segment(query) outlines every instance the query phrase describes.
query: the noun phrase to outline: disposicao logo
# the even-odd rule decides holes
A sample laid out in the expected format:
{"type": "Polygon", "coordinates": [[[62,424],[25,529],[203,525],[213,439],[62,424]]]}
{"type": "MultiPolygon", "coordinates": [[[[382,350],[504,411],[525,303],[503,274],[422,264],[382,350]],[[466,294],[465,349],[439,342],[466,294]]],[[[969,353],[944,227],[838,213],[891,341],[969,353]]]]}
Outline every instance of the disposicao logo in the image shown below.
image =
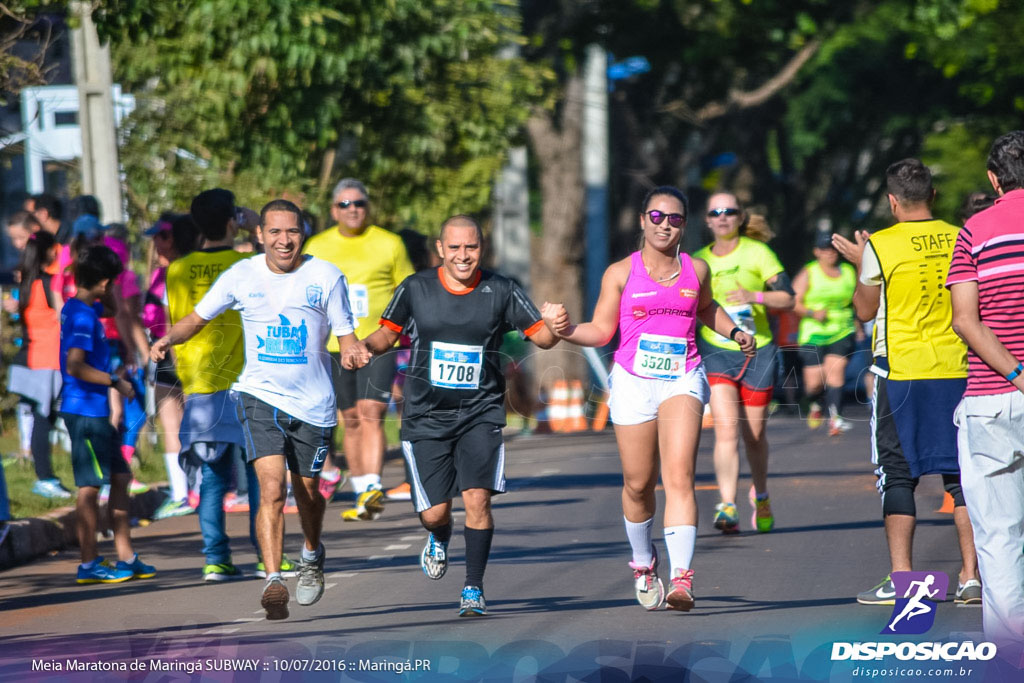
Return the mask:
{"type": "Polygon", "coordinates": [[[891,573],[891,580],[897,597],[890,619],[880,634],[923,634],[933,626],[938,602],[944,600],[948,587],[949,577],[943,572],[906,571],[891,573]]]}
{"type": "MultiPolygon", "coordinates": [[[[914,635],[926,633],[934,624],[938,602],[945,599],[949,582],[948,576],[943,572],[928,572],[908,571],[891,573],[893,592],[897,599],[881,635],[914,635]]],[[[833,642],[831,661],[852,660],[880,660],[894,655],[898,660],[937,661],[986,661],[995,657],[997,649],[995,644],[988,642],[951,642],[833,642]]]]}

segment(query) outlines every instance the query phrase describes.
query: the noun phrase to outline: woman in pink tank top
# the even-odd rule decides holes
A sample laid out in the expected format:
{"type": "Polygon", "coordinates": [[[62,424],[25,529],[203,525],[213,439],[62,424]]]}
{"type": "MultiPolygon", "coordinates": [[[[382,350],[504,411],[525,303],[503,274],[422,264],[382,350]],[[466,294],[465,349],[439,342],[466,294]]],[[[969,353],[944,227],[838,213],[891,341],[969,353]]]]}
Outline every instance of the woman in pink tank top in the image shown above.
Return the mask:
{"type": "Polygon", "coordinates": [[[737,327],[711,296],[707,263],[678,252],[687,216],[687,200],[678,188],[664,186],[653,189],[645,198],[639,218],[642,249],[607,267],[592,322],[573,325],[562,304],[545,304],[541,311],[545,320],[562,338],[582,346],[603,347],[619,332],[620,344],[614,355],[609,403],[623,470],[622,504],[627,535],[631,546],[634,587],[638,602],[648,610],[656,609],[666,600],[668,608],[687,611],[694,605],[691,567],[696,538],[697,510],[694,488],[694,471],[704,405],[710,393],[695,338],[697,320],[734,340],[745,354],[754,355],[754,338],[737,327]],[[658,560],[652,537],[659,467],[665,493],[664,532],[671,568],[671,589],[667,596],[656,571],[658,560]]]}

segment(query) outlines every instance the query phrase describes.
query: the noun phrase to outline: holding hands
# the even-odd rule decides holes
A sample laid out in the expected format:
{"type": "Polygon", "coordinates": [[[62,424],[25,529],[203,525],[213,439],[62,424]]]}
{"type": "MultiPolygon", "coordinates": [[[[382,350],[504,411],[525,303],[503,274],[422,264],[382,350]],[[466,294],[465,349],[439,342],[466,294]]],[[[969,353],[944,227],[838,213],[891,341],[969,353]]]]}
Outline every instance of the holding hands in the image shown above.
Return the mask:
{"type": "Polygon", "coordinates": [[[556,304],[545,302],[541,308],[542,317],[545,323],[560,337],[568,333],[572,325],[568,314],[563,304],[560,303],[556,304]]]}
{"type": "Polygon", "coordinates": [[[364,341],[358,341],[346,349],[342,354],[341,361],[342,367],[347,370],[353,370],[361,368],[367,365],[370,361],[373,355],[366,345],[364,341]]]}

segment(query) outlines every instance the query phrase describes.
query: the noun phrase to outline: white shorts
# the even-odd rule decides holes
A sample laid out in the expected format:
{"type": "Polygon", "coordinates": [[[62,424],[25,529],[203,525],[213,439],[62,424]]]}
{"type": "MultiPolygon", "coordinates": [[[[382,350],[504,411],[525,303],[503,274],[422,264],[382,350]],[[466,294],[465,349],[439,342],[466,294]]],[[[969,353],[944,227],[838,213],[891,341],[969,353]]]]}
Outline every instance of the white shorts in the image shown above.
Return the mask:
{"type": "Polygon", "coordinates": [[[642,378],[630,373],[616,363],[609,376],[610,394],[608,403],[613,424],[624,425],[640,424],[657,418],[659,406],[668,399],[679,395],[692,396],[705,404],[709,401],[710,389],[703,363],[676,380],[665,380],[642,378]]]}

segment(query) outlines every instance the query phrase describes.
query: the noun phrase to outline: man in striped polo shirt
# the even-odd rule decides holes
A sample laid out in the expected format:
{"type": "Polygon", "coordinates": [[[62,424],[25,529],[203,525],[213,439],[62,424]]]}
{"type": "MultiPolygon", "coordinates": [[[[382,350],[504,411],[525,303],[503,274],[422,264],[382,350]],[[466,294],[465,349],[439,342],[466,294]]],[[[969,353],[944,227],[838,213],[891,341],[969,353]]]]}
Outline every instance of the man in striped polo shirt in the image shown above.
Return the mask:
{"type": "Polygon", "coordinates": [[[988,178],[999,197],[993,206],[971,217],[957,239],[946,283],[951,293],[954,329],[969,345],[967,389],[955,415],[962,483],[977,546],[980,572],[984,583],[983,622],[986,638],[1000,644],[1000,654],[1019,660],[1024,639],[1024,523],[1020,517],[1024,506],[1024,392],[1024,257],[1024,131],[1016,130],[995,140],[987,160],[988,178]]]}

